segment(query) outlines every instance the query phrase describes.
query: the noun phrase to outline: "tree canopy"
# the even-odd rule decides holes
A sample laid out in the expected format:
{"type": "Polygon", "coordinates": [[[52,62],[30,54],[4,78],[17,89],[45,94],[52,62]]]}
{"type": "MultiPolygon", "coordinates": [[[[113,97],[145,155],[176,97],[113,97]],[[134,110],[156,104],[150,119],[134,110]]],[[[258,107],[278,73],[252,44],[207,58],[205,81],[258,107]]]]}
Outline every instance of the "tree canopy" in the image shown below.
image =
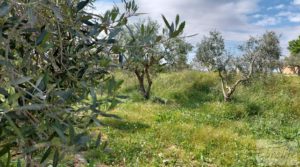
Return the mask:
{"type": "MultiPolygon", "coordinates": [[[[162,17],[165,23],[165,26],[162,30],[156,22],[151,20],[143,21],[137,23],[132,25],[128,25],[127,28],[120,37],[122,39],[120,45],[124,46],[120,53],[124,60],[123,64],[125,69],[129,70],[135,74],[138,80],[141,94],[145,99],[149,99],[152,85],[152,75],[158,72],[163,64],[163,61],[168,61],[172,59],[168,55],[172,46],[170,45],[172,42],[175,43],[176,38],[181,35],[183,31],[185,26],[185,22],[180,22],[179,14],[177,15],[174,23],[170,24],[168,20],[163,16],[162,17]]],[[[178,51],[182,52],[186,48],[177,48],[172,51],[178,53],[178,51]]],[[[176,56],[173,53],[172,56],[176,56]]]]}
{"type": "Polygon", "coordinates": [[[222,67],[225,64],[224,61],[227,61],[228,58],[226,54],[225,45],[224,40],[220,32],[216,31],[212,31],[209,33],[209,37],[204,36],[200,44],[197,45],[196,58],[195,60],[202,64],[203,66],[207,67],[209,71],[219,70],[217,69],[222,67]]]}
{"type": "Polygon", "coordinates": [[[289,42],[289,47],[288,48],[292,55],[295,55],[300,53],[300,37],[299,35],[298,39],[293,40],[289,42]]]}

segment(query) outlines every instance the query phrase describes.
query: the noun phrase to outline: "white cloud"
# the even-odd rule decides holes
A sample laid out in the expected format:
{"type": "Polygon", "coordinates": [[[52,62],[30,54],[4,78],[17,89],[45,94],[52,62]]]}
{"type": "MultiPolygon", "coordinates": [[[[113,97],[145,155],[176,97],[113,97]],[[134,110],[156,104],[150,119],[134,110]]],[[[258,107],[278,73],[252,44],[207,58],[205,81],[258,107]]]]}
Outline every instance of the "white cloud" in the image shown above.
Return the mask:
{"type": "Polygon", "coordinates": [[[118,4],[113,4],[112,2],[108,1],[97,1],[92,5],[95,7],[88,9],[92,12],[98,14],[103,14],[108,10],[112,9],[114,5],[121,5],[117,3],[118,4]]]}
{"type": "Polygon", "coordinates": [[[276,6],[275,5],[275,9],[281,9],[285,8],[285,5],[284,4],[280,4],[276,6]]]}
{"type": "Polygon", "coordinates": [[[300,0],[294,0],[293,3],[295,5],[300,5],[300,0]]]}
{"type": "Polygon", "coordinates": [[[280,5],[275,5],[277,6],[267,8],[267,10],[278,10],[282,9],[286,7],[284,4],[278,4],[280,5]]]}
{"type": "Polygon", "coordinates": [[[296,14],[294,15],[289,17],[289,19],[291,22],[300,23],[300,14],[296,14]]]}
{"type": "Polygon", "coordinates": [[[261,20],[257,21],[259,22],[254,23],[259,26],[271,26],[279,24],[281,20],[279,19],[281,18],[267,17],[265,18],[264,18],[261,20]]]}
{"type": "Polygon", "coordinates": [[[300,13],[293,12],[295,13],[289,12],[281,12],[276,15],[279,17],[287,18],[290,22],[299,23],[300,23],[300,13]]]}
{"type": "Polygon", "coordinates": [[[248,24],[248,15],[253,13],[259,9],[257,5],[258,0],[215,0],[211,1],[203,0],[187,0],[183,1],[165,0],[137,0],[141,11],[149,14],[149,15],[157,20],[161,20],[161,14],[165,14],[168,19],[173,19],[178,12],[182,18],[182,19],[187,21],[186,34],[194,34],[196,33],[200,35],[190,40],[194,43],[200,41],[203,35],[207,34],[210,30],[215,29],[221,31],[228,40],[245,40],[251,32],[256,31],[260,28],[255,25],[248,24]]]}
{"type": "MultiPolygon", "coordinates": [[[[162,24],[161,14],[164,14],[169,20],[173,20],[177,14],[180,14],[181,18],[187,22],[185,31],[185,35],[189,35],[197,33],[199,35],[192,38],[186,39],[190,42],[194,44],[201,41],[203,35],[207,35],[210,30],[215,29],[221,31],[225,39],[229,41],[239,42],[247,40],[250,35],[254,36],[262,34],[267,30],[266,27],[272,25],[276,25],[285,19],[291,22],[300,22],[300,13],[295,12],[283,11],[270,17],[265,14],[259,14],[258,11],[262,9],[258,2],[263,0],[135,0],[140,8],[138,12],[149,13],[142,17],[150,17],[162,24]],[[255,24],[249,19],[260,19],[255,24]]],[[[278,33],[282,34],[281,42],[284,55],[288,53],[287,49],[288,41],[291,40],[299,35],[300,26],[280,26],[282,27],[270,29],[278,33]]],[[[97,11],[101,10],[101,12],[112,8],[113,4],[108,1],[96,1],[97,11]]],[[[285,8],[290,9],[290,6],[280,4],[271,8],[276,9],[280,11],[285,8]]],[[[300,4],[300,0],[294,0],[293,4],[300,4]]],[[[130,21],[136,20],[134,19],[130,21]]]]}
{"type": "Polygon", "coordinates": [[[277,16],[282,17],[287,17],[292,15],[294,13],[290,12],[288,12],[284,11],[286,12],[281,12],[277,14],[277,16]]]}
{"type": "Polygon", "coordinates": [[[256,14],[251,17],[258,19],[259,18],[263,18],[264,16],[260,14],[256,14]]]}

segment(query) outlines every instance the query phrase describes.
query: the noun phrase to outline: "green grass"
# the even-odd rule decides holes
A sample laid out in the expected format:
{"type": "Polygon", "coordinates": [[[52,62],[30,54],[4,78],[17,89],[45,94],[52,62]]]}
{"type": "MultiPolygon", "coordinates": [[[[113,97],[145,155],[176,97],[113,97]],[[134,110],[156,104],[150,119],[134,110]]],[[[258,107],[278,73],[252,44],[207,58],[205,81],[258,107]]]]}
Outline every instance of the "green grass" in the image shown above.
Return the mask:
{"type": "Polygon", "coordinates": [[[152,94],[153,98],[149,101],[144,101],[137,91],[137,83],[134,77],[118,73],[118,78],[125,80],[120,92],[130,98],[126,100],[110,113],[116,114],[123,119],[120,120],[105,118],[104,122],[108,127],[95,127],[91,131],[102,131],[104,136],[103,141],[107,142],[106,149],[100,148],[86,152],[86,158],[95,164],[114,166],[233,166],[262,166],[273,165],[289,166],[288,162],[300,162],[300,77],[294,77],[276,76],[264,78],[264,81],[257,81],[247,85],[239,87],[231,103],[223,103],[218,76],[211,73],[202,73],[194,71],[186,71],[170,74],[161,74],[155,78],[152,94]],[[166,103],[159,103],[157,99],[163,99],[166,103]],[[280,163],[273,159],[286,160],[280,163]],[[270,153],[267,146],[273,146],[270,153]],[[293,155],[287,157],[287,152],[293,155]]]}

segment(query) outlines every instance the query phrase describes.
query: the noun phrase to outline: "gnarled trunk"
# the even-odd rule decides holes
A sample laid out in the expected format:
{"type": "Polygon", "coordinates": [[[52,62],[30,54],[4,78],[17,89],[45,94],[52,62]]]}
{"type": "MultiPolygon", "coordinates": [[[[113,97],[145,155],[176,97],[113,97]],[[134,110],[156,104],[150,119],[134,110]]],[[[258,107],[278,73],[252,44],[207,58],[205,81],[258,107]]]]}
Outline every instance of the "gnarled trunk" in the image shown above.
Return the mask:
{"type": "Polygon", "coordinates": [[[253,71],[254,61],[255,61],[255,57],[254,57],[251,62],[249,69],[249,71],[248,75],[243,78],[236,81],[232,86],[228,86],[227,82],[226,82],[225,78],[222,74],[222,72],[220,69],[218,72],[219,76],[221,79],[222,90],[225,103],[226,102],[227,102],[231,101],[231,97],[235,91],[238,85],[245,81],[249,80],[252,75],[253,71]]]}
{"type": "Polygon", "coordinates": [[[243,82],[247,80],[248,79],[241,79],[235,82],[235,84],[231,86],[228,86],[224,79],[224,78],[221,73],[220,71],[219,74],[219,75],[221,79],[222,89],[224,100],[225,102],[229,102],[231,101],[231,97],[235,91],[238,85],[243,82]]]}
{"type": "Polygon", "coordinates": [[[150,99],[150,91],[151,93],[152,82],[150,74],[147,67],[143,71],[135,70],[135,73],[137,77],[139,84],[139,89],[141,94],[146,100],[150,99]],[[147,81],[147,88],[145,85],[145,78],[147,81]]]}

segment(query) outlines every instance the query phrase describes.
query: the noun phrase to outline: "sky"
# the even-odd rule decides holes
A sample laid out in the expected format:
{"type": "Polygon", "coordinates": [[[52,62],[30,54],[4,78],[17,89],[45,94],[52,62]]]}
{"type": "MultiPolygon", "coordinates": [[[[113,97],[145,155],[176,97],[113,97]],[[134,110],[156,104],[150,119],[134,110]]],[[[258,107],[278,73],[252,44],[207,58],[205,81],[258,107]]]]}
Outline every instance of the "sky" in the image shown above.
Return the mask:
{"type": "MultiPolygon", "coordinates": [[[[141,17],[150,17],[162,24],[161,14],[164,14],[169,20],[173,20],[178,13],[182,20],[186,20],[186,28],[184,34],[185,35],[199,34],[191,38],[187,38],[187,41],[195,45],[200,42],[204,35],[207,35],[212,30],[217,30],[221,32],[226,42],[227,48],[232,52],[236,52],[238,45],[245,41],[251,36],[257,36],[262,34],[267,31],[276,31],[280,36],[281,45],[283,55],[288,55],[289,53],[287,49],[288,45],[288,41],[295,39],[300,35],[300,0],[135,0],[139,7],[139,12],[148,14],[146,14],[141,17]]],[[[114,4],[119,5],[121,0],[97,0],[94,4],[98,12],[104,11],[111,8],[114,4]]]]}

